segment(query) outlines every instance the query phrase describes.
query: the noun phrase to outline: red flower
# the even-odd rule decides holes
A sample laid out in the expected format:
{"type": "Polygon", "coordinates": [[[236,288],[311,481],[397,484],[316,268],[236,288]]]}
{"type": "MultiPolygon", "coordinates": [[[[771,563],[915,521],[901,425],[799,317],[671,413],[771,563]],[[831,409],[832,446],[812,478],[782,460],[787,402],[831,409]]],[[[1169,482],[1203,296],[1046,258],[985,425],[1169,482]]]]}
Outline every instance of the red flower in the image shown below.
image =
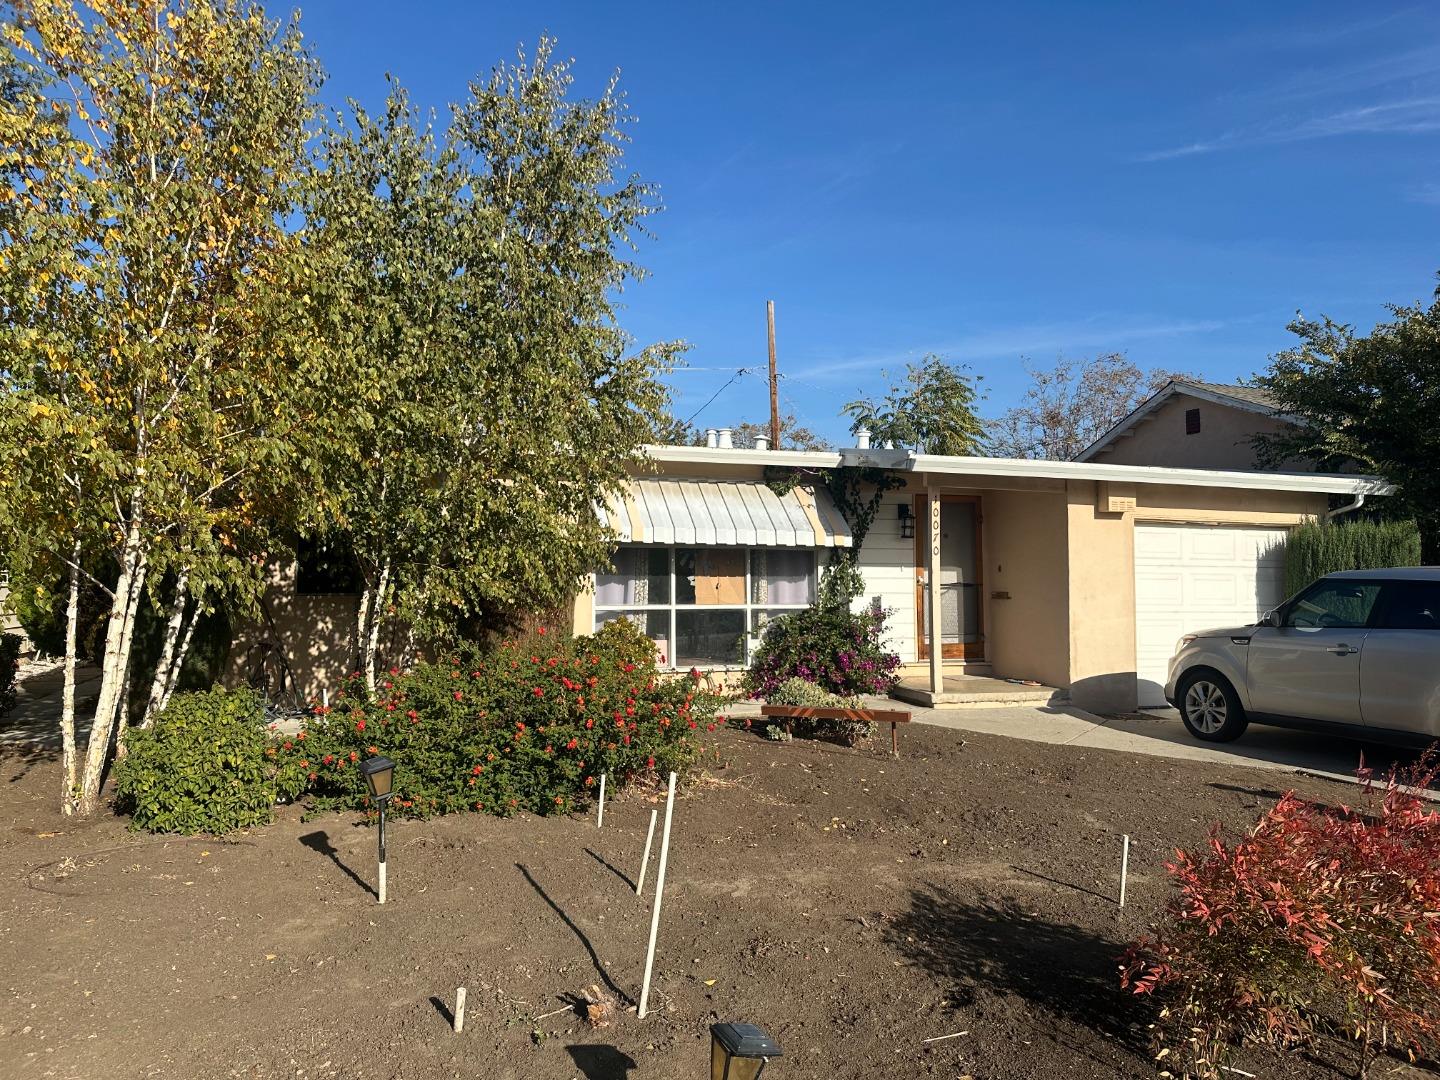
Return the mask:
{"type": "Polygon", "coordinates": [[[293,743],[288,740],[283,743],[283,749],[287,750],[287,751],[293,748],[293,743]]]}
{"type": "Polygon", "coordinates": [[[378,747],[372,745],[372,746],[367,747],[367,753],[373,755],[378,754],[378,747]]]}
{"type": "Polygon", "coordinates": [[[593,719],[587,719],[585,723],[585,728],[589,729],[593,728],[593,719]]]}
{"type": "Polygon", "coordinates": [[[333,755],[327,754],[322,760],[324,765],[329,765],[333,763],[334,759],[333,755]]]}
{"type": "Polygon", "coordinates": [[[546,628],[543,626],[537,628],[537,632],[540,636],[544,636],[547,632],[546,628]]]}
{"type": "Polygon", "coordinates": [[[453,697],[457,702],[463,700],[463,692],[458,690],[454,692],[453,697]]]}
{"type": "Polygon", "coordinates": [[[575,750],[578,746],[578,738],[572,738],[566,745],[566,749],[571,750],[575,750]]]}
{"type": "Polygon", "coordinates": [[[366,727],[364,719],[357,721],[355,728],[357,732],[364,732],[366,727]]]}
{"type": "Polygon", "coordinates": [[[539,687],[534,687],[532,691],[535,697],[539,698],[543,698],[544,694],[543,688],[539,687]]]}
{"type": "Polygon", "coordinates": [[[647,757],[647,767],[653,769],[655,765],[655,760],[653,756],[647,757]]]}
{"type": "Polygon", "coordinates": [[[352,762],[358,761],[358,752],[353,750],[349,754],[349,760],[352,762]]]}
{"type": "Polygon", "coordinates": [[[709,723],[707,726],[707,731],[714,732],[716,728],[716,723],[709,723]]]}
{"type": "Polygon", "coordinates": [[[310,764],[308,760],[302,760],[299,764],[301,768],[308,769],[310,764]]]}
{"type": "Polygon", "coordinates": [[[406,716],[412,720],[418,719],[418,714],[413,708],[407,712],[406,716]]]}
{"type": "Polygon", "coordinates": [[[480,775],[483,771],[484,767],[478,764],[473,767],[472,772],[473,775],[480,775]]]}

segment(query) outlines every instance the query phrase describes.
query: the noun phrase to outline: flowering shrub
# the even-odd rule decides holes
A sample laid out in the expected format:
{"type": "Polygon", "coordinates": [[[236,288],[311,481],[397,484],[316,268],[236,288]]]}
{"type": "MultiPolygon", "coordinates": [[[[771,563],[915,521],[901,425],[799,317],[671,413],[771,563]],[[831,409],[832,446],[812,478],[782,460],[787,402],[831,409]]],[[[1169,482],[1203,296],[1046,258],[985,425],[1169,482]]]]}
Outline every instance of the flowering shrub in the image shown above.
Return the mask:
{"type": "MultiPolygon", "coordinates": [[[[767,704],[799,707],[860,708],[862,703],[855,697],[843,697],[798,677],[787,680],[766,697],[767,704]]],[[[875,724],[866,721],[794,718],[788,726],[792,730],[822,738],[834,738],[851,746],[874,733],[875,724]]],[[[785,730],[783,725],[771,723],[770,728],[785,730]]]]}
{"type": "Polygon", "coordinates": [[[842,696],[867,693],[886,694],[893,687],[901,658],[883,648],[881,641],[888,612],[873,606],[857,613],[839,605],[821,605],[772,619],[753,658],[744,685],[754,698],[768,698],[790,679],[800,679],[842,696]]]}
{"type": "Polygon", "coordinates": [[[1199,859],[1179,850],[1168,868],[1180,891],[1159,934],[1133,945],[1122,963],[1122,985],[1161,1004],[1156,1043],[1163,1064],[1187,1076],[1218,1077],[1228,1047],[1244,1039],[1283,1045],[1305,1041],[1319,1029],[1359,1040],[1362,1077],[1367,1054],[1384,1032],[1388,1041],[1433,1058],[1440,1041],[1440,811],[1405,790],[1407,785],[1429,786],[1440,766],[1430,753],[1410,773],[1377,785],[1366,775],[1365,804],[1361,809],[1320,807],[1288,794],[1261,818],[1252,834],[1232,843],[1212,834],[1208,854],[1199,859]]]}
{"type": "Polygon", "coordinates": [[[116,765],[117,809],[132,815],[132,827],[158,832],[222,834],[237,829],[270,822],[277,798],[297,796],[305,784],[305,774],[281,754],[280,745],[265,727],[263,702],[252,690],[218,690],[176,694],[149,729],[131,729],[126,741],[127,753],[116,765]]]}
{"type": "Polygon", "coordinates": [[[16,683],[22,639],[16,634],[0,634],[0,717],[4,717],[14,706],[18,696],[16,683]]]}
{"type": "Polygon", "coordinates": [[[608,773],[611,790],[640,774],[685,771],[699,756],[703,733],[715,730],[719,700],[703,686],[698,674],[665,680],[656,669],[654,646],[622,619],[591,636],[572,638],[541,631],[531,638],[505,642],[490,651],[469,651],[381,679],[374,697],[366,697],[362,681],[354,678],[328,706],[316,706],[303,740],[290,747],[288,757],[303,764],[316,808],[361,808],[366,803],[365,786],[357,766],[364,758],[380,752],[397,762],[390,812],[412,816],[472,810],[501,814],[522,810],[539,814],[568,811],[597,791],[601,772],[608,773]]]}

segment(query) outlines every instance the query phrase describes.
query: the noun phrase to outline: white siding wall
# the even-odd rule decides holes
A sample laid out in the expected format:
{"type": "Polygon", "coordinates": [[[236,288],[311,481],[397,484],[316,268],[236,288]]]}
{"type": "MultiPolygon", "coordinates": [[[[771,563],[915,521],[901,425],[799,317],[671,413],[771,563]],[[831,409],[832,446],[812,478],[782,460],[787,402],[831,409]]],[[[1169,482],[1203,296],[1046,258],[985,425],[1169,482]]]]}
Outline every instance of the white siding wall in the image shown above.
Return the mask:
{"type": "Polygon", "coordinates": [[[877,597],[886,609],[893,609],[887,624],[887,647],[896,652],[906,664],[917,660],[914,548],[914,539],[900,539],[899,505],[912,502],[912,492],[904,488],[887,492],[861,549],[859,563],[866,585],[865,592],[853,605],[856,610],[866,607],[877,597]]]}

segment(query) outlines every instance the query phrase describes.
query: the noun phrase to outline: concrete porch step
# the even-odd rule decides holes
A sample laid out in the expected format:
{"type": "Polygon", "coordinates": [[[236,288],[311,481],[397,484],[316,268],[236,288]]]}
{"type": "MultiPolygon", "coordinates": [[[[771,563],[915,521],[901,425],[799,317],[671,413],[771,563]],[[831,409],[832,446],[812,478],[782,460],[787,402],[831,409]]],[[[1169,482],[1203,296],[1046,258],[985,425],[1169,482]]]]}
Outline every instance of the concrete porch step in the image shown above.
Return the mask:
{"type": "Polygon", "coordinates": [[[943,692],[932,693],[928,676],[905,676],[891,692],[891,696],[911,704],[938,709],[992,708],[1010,706],[1038,706],[1068,700],[1068,694],[1052,687],[1011,682],[1007,680],[980,676],[945,674],[943,692]]]}

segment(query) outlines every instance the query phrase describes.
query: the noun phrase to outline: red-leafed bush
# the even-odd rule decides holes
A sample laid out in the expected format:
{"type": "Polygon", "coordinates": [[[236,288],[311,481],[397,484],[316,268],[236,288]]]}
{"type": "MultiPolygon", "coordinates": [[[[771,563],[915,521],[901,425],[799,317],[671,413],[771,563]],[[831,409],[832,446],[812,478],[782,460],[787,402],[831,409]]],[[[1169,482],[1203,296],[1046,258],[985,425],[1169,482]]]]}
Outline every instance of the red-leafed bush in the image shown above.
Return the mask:
{"type": "Polygon", "coordinates": [[[1427,787],[1440,769],[1433,750],[1411,769],[1378,784],[1366,773],[1360,807],[1323,808],[1287,793],[1259,822],[1250,835],[1229,843],[1213,832],[1206,856],[1196,858],[1180,850],[1168,868],[1179,889],[1163,928],[1133,946],[1122,963],[1121,984],[1161,1005],[1155,1029],[1161,1065],[1172,1075],[1217,1077],[1227,1050],[1245,1039],[1282,1046],[1304,1041],[1321,1032],[1358,1041],[1361,1077],[1373,1048],[1384,1038],[1414,1054],[1433,1055],[1440,1032],[1440,812],[1407,788],[1427,787]]]}

